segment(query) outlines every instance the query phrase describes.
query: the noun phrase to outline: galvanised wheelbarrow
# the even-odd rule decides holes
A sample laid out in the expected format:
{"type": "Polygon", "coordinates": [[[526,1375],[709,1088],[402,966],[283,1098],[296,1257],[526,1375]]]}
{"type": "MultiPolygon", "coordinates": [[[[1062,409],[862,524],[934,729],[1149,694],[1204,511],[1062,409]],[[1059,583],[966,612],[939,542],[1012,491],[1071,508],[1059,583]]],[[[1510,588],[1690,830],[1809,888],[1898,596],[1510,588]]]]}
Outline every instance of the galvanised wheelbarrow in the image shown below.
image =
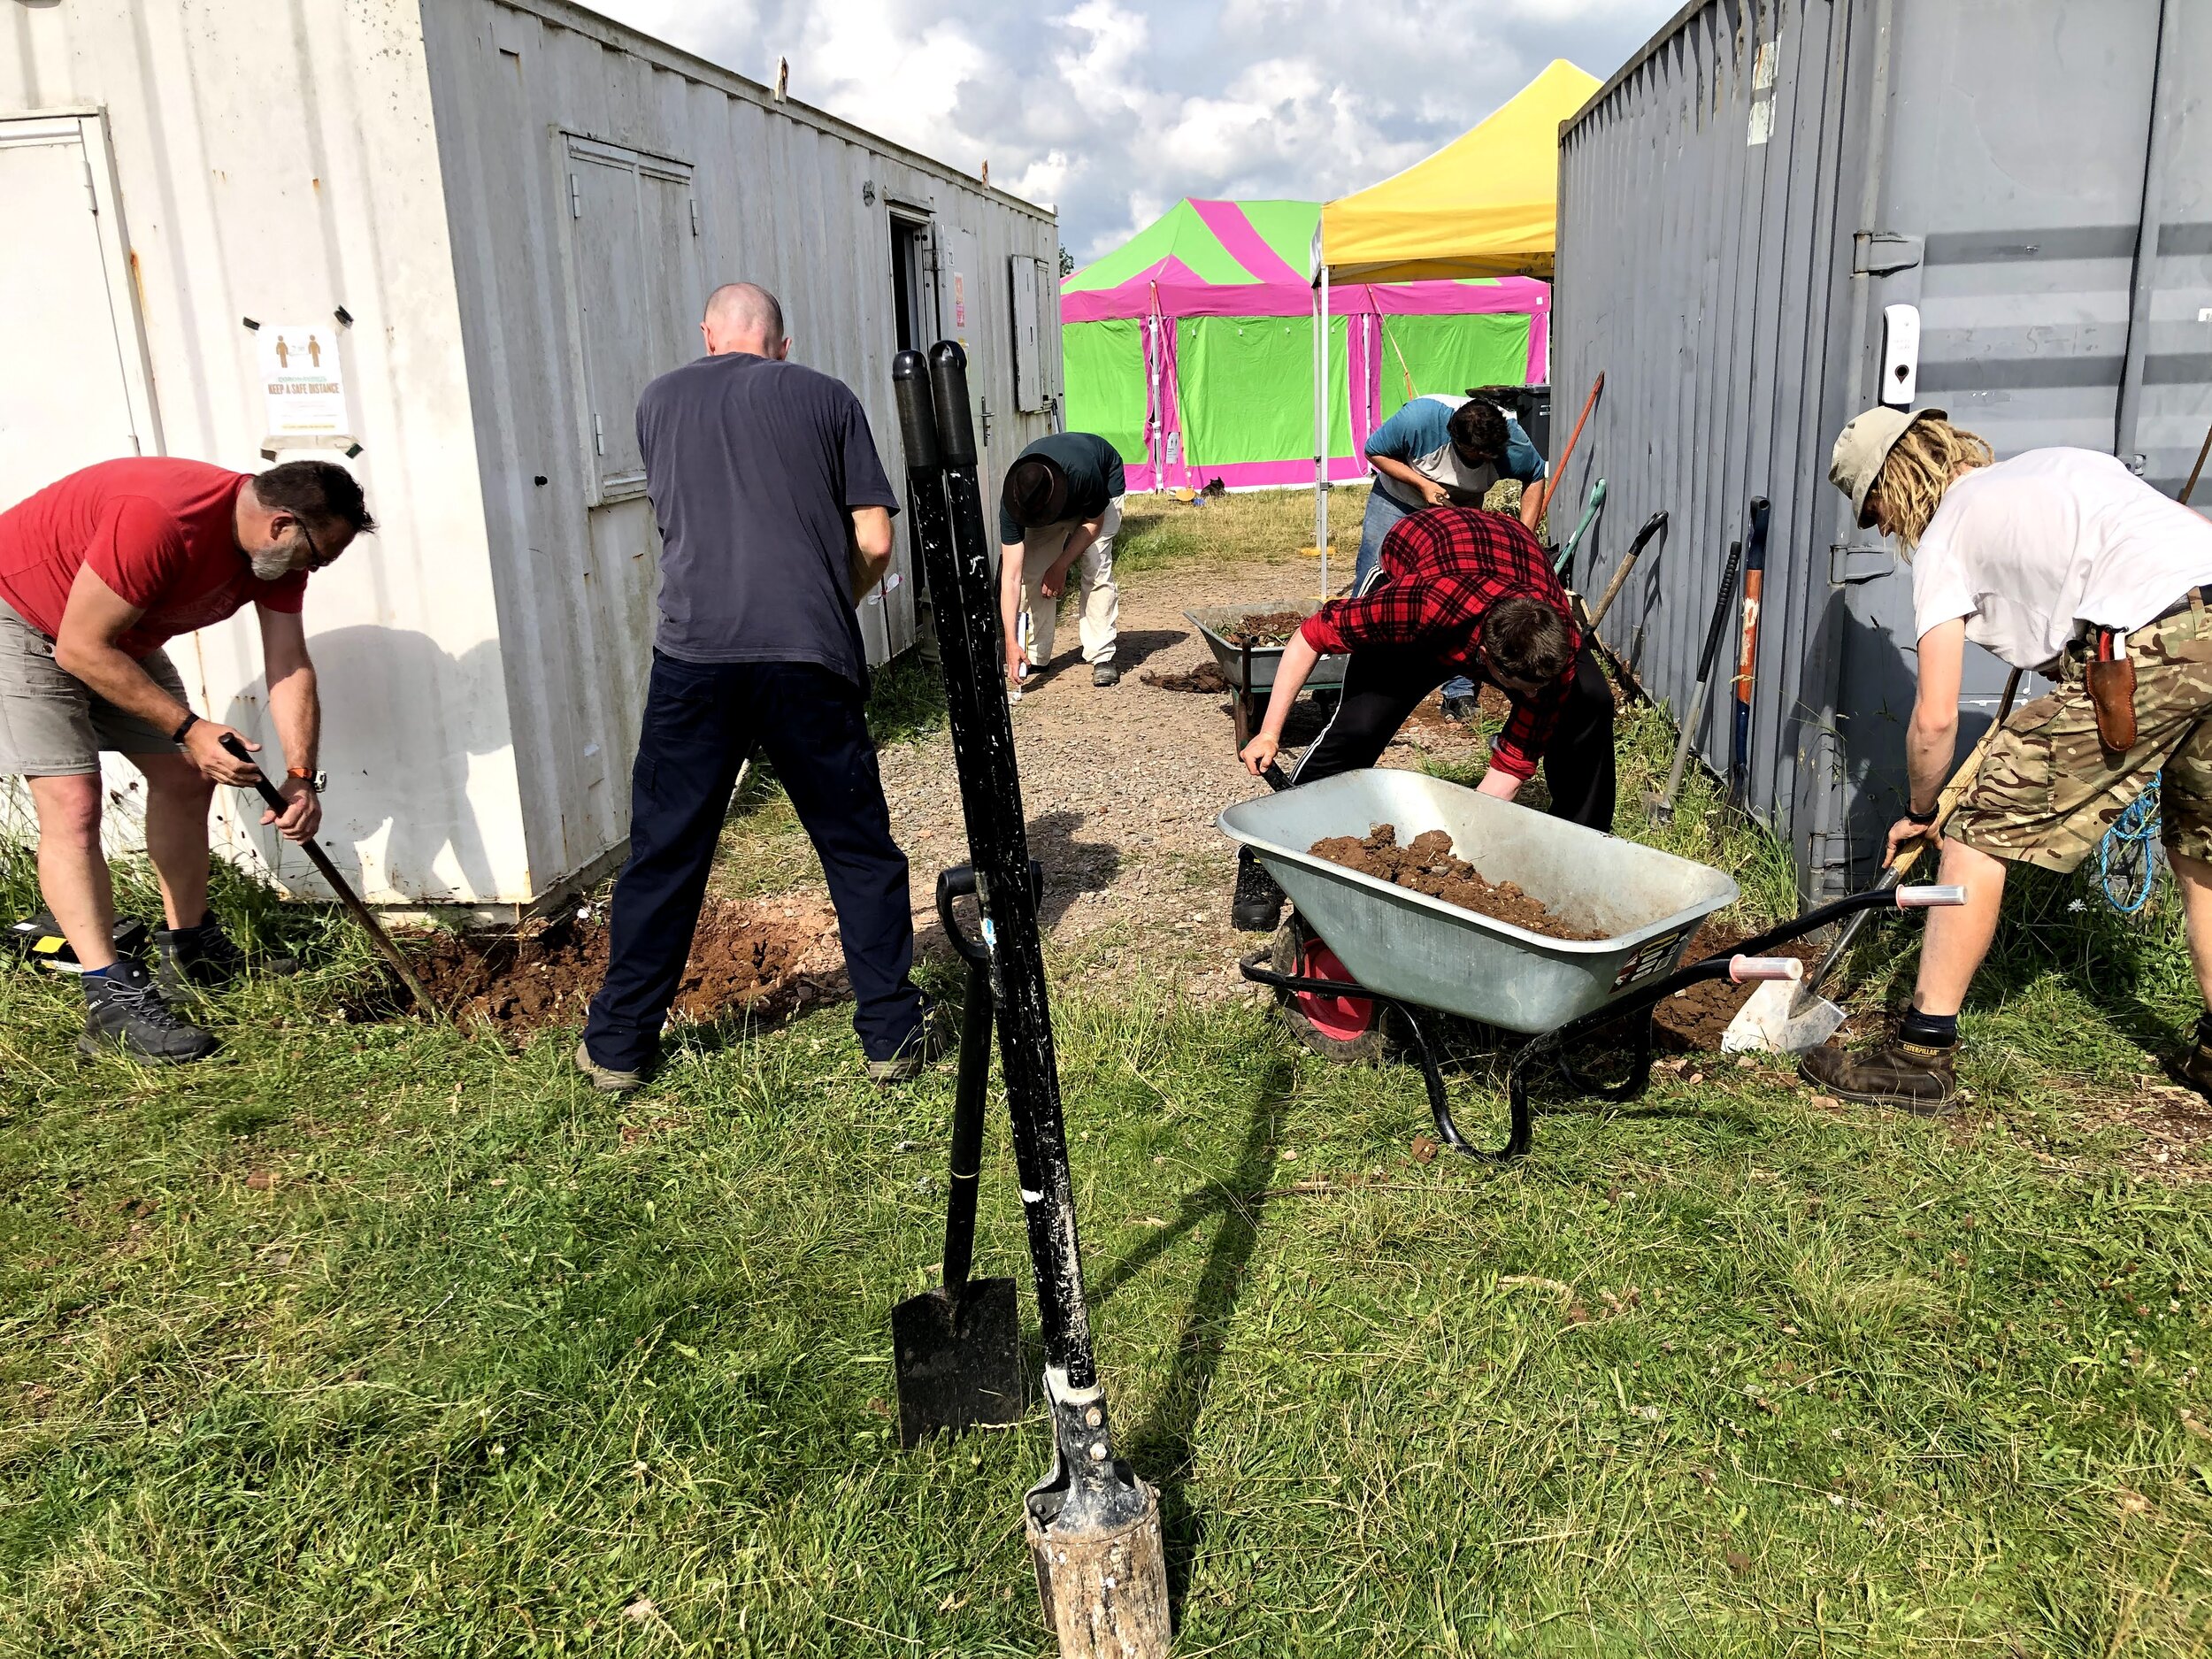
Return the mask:
{"type": "MultiPolygon", "coordinates": [[[[1237,749],[1240,752],[1258,728],[1286,645],[1233,644],[1226,636],[1248,618],[1289,612],[1310,616],[1319,608],[1319,600],[1309,599],[1265,599],[1243,604],[1195,607],[1182,613],[1200,631],[1231,690],[1237,749]]],[[[1348,657],[1343,654],[1323,655],[1307,677],[1303,688],[1308,691],[1341,687],[1348,657]]]]}
{"type": "Polygon", "coordinates": [[[1440,1140],[1469,1156],[1511,1159],[1532,1147],[1530,1077],[1552,1062],[1578,1093],[1617,1102],[1636,1097],[1647,1084],[1653,1046],[1651,1012],[1659,1002],[1701,979],[1796,979],[1803,964],[1771,950],[1858,910],[1963,903],[1962,887],[1902,887],[1855,895],[1807,912],[1726,952],[1685,964],[1680,960],[1701,922],[1738,898],[1738,885],[1725,872],[1421,773],[1367,769],[1231,806],[1217,820],[1228,837],[1253,851],[1298,911],[1273,947],[1242,959],[1243,977],[1278,990],[1288,1018],[1312,1048],[1345,1058],[1371,1058],[1382,1051],[1381,1009],[1395,1013],[1420,1063],[1440,1140]],[[1425,831],[1441,830],[1490,882],[1510,882],[1593,941],[1566,941],[1534,933],[1320,858],[1307,849],[1323,837],[1363,834],[1382,822],[1394,826],[1402,844],[1425,831]],[[1509,1139],[1494,1155],[1471,1147],[1454,1121],[1425,1018],[1439,1012],[1529,1037],[1509,1064],[1509,1139]],[[1602,1030],[1620,1026],[1632,1045],[1629,1076],[1604,1084],[1578,1069],[1576,1058],[1602,1030]]]}

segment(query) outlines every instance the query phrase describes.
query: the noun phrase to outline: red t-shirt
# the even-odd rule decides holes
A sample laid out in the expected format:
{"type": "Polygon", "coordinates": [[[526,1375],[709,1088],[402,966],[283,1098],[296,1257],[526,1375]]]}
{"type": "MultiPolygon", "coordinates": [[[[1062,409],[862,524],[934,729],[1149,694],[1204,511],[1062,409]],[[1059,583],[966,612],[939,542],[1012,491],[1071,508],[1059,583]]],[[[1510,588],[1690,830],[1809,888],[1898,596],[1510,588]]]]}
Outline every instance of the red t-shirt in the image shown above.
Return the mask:
{"type": "Polygon", "coordinates": [[[0,599],[50,639],[58,635],[69,593],[79,569],[87,564],[118,595],[145,612],[116,642],[132,656],[144,656],[173,637],[218,623],[251,603],[291,614],[303,610],[306,572],[293,572],[273,583],[257,579],[234,535],[234,503],[249,475],[189,460],[151,457],[110,460],[75,472],[0,514],[0,599]]]}

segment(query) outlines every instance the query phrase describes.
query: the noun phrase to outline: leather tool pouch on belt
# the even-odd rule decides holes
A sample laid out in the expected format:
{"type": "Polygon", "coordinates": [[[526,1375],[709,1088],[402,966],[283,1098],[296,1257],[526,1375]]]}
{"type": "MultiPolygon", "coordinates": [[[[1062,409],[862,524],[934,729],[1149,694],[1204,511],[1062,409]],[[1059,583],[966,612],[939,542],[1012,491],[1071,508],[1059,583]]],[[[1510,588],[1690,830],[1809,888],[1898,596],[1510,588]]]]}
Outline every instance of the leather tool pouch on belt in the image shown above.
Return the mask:
{"type": "Polygon", "coordinates": [[[2085,687],[2092,703],[2100,743],[2108,751],[2124,752],[2131,749],[2138,739],[2134,701],[2136,672],[2132,660],[2122,653],[2125,649],[2124,637],[2098,629],[2094,641],[2094,657],[2085,664],[2085,687]]]}

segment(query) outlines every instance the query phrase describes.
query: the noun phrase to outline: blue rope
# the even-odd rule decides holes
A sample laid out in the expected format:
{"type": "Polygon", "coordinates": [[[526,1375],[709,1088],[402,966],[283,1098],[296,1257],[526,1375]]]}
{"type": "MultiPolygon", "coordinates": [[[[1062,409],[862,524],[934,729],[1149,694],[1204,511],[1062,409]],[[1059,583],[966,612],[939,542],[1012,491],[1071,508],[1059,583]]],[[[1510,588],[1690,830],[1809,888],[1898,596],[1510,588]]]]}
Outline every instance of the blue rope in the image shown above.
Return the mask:
{"type": "Polygon", "coordinates": [[[2161,833],[2161,775],[2154,775],[2142,795],[2131,803],[2103,835],[2098,848],[2099,880],[2109,904],[2121,914],[2132,915],[2143,909],[2154,887],[2155,867],[2150,847],[2161,833]]]}

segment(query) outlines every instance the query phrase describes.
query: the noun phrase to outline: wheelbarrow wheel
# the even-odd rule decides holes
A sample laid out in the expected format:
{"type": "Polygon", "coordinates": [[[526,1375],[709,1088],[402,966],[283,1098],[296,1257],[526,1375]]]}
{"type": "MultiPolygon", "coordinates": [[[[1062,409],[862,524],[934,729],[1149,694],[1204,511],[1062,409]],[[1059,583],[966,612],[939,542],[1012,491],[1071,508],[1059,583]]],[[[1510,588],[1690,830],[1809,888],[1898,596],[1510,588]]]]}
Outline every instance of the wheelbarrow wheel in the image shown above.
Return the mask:
{"type": "MultiPolygon", "coordinates": [[[[1277,993],[1279,1008],[1286,1024],[1301,1042],[1315,1052],[1339,1063],[1375,1063],[1387,1057],[1388,1045],[1381,1006],[1371,1001],[1281,990],[1277,993]]],[[[1285,975],[1349,981],[1352,978],[1335,954],[1293,913],[1275,933],[1270,965],[1285,975]]]]}

